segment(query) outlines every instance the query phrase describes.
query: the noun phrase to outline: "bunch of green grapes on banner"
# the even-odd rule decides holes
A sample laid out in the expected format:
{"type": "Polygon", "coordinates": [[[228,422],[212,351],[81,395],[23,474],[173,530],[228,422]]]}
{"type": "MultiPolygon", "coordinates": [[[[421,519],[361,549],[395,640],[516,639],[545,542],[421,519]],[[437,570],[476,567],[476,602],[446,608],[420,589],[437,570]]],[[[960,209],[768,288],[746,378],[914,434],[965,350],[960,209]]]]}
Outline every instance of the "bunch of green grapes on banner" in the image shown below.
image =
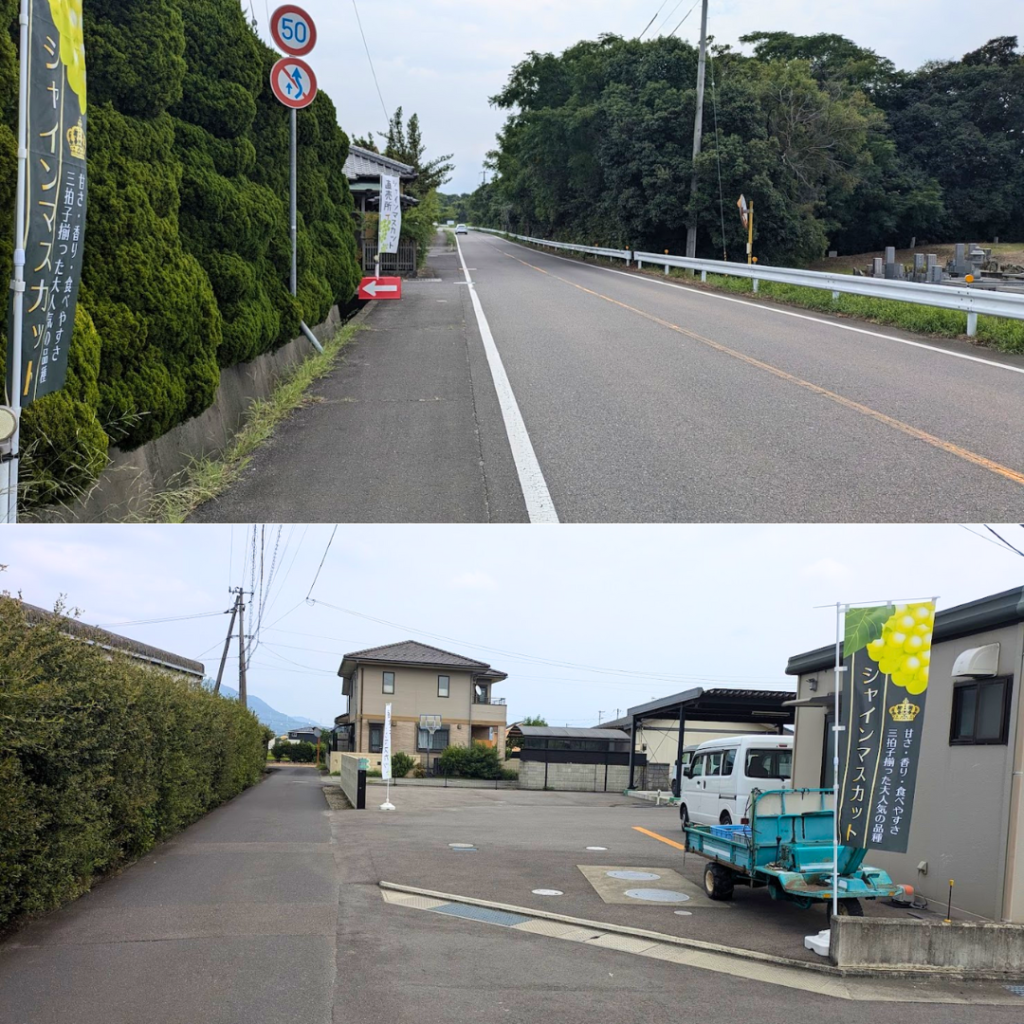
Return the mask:
{"type": "Polygon", "coordinates": [[[67,69],[68,83],[73,92],[78,96],[82,113],[86,111],[86,72],[82,0],[49,0],[49,5],[54,24],[60,34],[60,56],[67,69]]]}
{"type": "Polygon", "coordinates": [[[893,684],[905,688],[908,694],[919,695],[927,689],[935,610],[932,601],[898,606],[882,626],[882,636],[867,643],[867,652],[870,658],[877,663],[880,671],[890,677],[893,684]]]}

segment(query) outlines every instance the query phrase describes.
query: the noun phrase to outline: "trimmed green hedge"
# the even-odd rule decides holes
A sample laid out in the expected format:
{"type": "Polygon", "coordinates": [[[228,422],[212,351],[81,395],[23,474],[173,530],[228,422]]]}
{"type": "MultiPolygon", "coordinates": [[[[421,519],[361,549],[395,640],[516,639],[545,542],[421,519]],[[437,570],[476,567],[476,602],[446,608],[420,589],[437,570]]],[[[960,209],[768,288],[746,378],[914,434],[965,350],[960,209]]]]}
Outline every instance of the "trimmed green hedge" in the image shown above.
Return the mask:
{"type": "Polygon", "coordinates": [[[114,657],[62,633],[59,619],[29,625],[18,601],[0,596],[0,925],[20,915],[48,910],[87,892],[94,878],[135,858],[259,780],[264,767],[268,732],[252,713],[198,685],[143,666],[120,655],[114,657]]]}
{"type": "MultiPolygon", "coordinates": [[[[72,374],[64,391],[38,401],[26,413],[22,438],[26,450],[22,476],[30,506],[70,498],[103,468],[109,442],[131,450],[201,413],[214,401],[222,368],[252,360],[299,335],[299,322],[321,323],[334,303],[348,304],[358,284],[352,198],[343,168],[350,147],[329,97],[322,93],[299,117],[298,297],[290,295],[289,180],[289,116],[270,91],[269,76],[276,54],[259,39],[236,0],[90,0],[84,6],[89,83],[89,206],[80,311],[70,352],[72,374]]],[[[11,265],[13,232],[17,82],[17,0],[0,0],[0,84],[0,264],[11,265]]],[[[6,337],[0,333],[0,367],[6,356],[6,337]]]]}

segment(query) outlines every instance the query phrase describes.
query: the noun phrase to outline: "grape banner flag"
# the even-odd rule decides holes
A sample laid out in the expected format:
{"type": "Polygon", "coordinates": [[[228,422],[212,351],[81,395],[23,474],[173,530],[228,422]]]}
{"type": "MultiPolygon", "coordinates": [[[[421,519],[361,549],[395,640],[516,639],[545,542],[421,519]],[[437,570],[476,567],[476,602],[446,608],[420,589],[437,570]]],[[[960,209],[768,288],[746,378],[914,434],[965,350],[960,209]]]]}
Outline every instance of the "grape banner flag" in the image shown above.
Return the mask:
{"type": "Polygon", "coordinates": [[[846,732],[840,733],[839,824],[842,845],[906,853],[921,744],[935,609],[934,600],[909,604],[846,609],[843,655],[842,722],[846,732]]]}
{"type": "Polygon", "coordinates": [[[379,214],[379,254],[389,253],[394,254],[398,251],[402,220],[400,190],[400,180],[398,176],[382,175],[379,214]]]}
{"type": "Polygon", "coordinates": [[[25,284],[22,359],[18,386],[23,406],[64,386],[73,330],[85,243],[87,175],[86,156],[86,74],[81,0],[29,0],[29,46],[22,59],[29,62],[27,109],[28,166],[25,202],[25,236],[16,242],[25,249],[25,284]]]}

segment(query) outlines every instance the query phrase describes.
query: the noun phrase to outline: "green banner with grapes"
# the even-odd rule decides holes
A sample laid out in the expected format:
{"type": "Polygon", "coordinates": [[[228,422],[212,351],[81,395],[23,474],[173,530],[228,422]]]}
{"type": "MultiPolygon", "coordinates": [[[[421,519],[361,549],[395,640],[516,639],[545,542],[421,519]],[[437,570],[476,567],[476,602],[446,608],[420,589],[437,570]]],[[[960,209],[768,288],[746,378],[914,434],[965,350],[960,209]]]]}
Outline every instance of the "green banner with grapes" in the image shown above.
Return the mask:
{"type": "Polygon", "coordinates": [[[935,608],[933,600],[902,605],[847,609],[845,616],[844,664],[842,721],[846,731],[840,733],[840,838],[843,845],[905,853],[907,847],[924,719],[935,608]]]}

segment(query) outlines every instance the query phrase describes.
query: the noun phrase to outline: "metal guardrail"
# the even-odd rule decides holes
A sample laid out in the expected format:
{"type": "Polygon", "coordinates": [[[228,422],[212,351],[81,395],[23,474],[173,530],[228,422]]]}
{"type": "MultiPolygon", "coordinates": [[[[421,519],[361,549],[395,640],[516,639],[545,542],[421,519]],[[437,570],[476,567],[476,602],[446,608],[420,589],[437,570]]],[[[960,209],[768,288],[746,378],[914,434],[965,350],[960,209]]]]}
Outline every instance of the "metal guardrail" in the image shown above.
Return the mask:
{"type": "Polygon", "coordinates": [[[978,314],[1024,320],[1024,296],[975,288],[965,285],[941,285],[858,277],[842,274],[688,258],[659,253],[587,247],[517,235],[494,229],[473,228],[479,230],[543,246],[625,259],[627,263],[634,261],[640,269],[645,264],[665,267],[666,274],[673,267],[699,272],[703,282],[709,273],[750,279],[755,294],[760,281],[772,281],[831,291],[834,300],[842,293],[899,301],[962,312],[967,314],[967,335],[974,337],[977,332],[978,314]]]}
{"type": "Polygon", "coordinates": [[[695,259],[647,252],[634,252],[634,259],[640,268],[645,263],[666,267],[677,267],[700,272],[703,281],[709,273],[750,278],[756,293],[758,281],[771,281],[831,291],[834,299],[842,293],[913,303],[963,312],[968,316],[967,335],[976,335],[978,314],[1024,320],[1024,296],[996,292],[964,286],[951,286],[859,277],[832,273],[695,259]]]}
{"type": "Polygon", "coordinates": [[[495,234],[551,248],[594,255],[605,256],[611,258],[623,259],[627,264],[633,260],[632,250],[624,250],[609,248],[578,245],[550,240],[546,240],[528,236],[523,236],[494,229],[480,228],[474,227],[474,230],[495,234]]]}

